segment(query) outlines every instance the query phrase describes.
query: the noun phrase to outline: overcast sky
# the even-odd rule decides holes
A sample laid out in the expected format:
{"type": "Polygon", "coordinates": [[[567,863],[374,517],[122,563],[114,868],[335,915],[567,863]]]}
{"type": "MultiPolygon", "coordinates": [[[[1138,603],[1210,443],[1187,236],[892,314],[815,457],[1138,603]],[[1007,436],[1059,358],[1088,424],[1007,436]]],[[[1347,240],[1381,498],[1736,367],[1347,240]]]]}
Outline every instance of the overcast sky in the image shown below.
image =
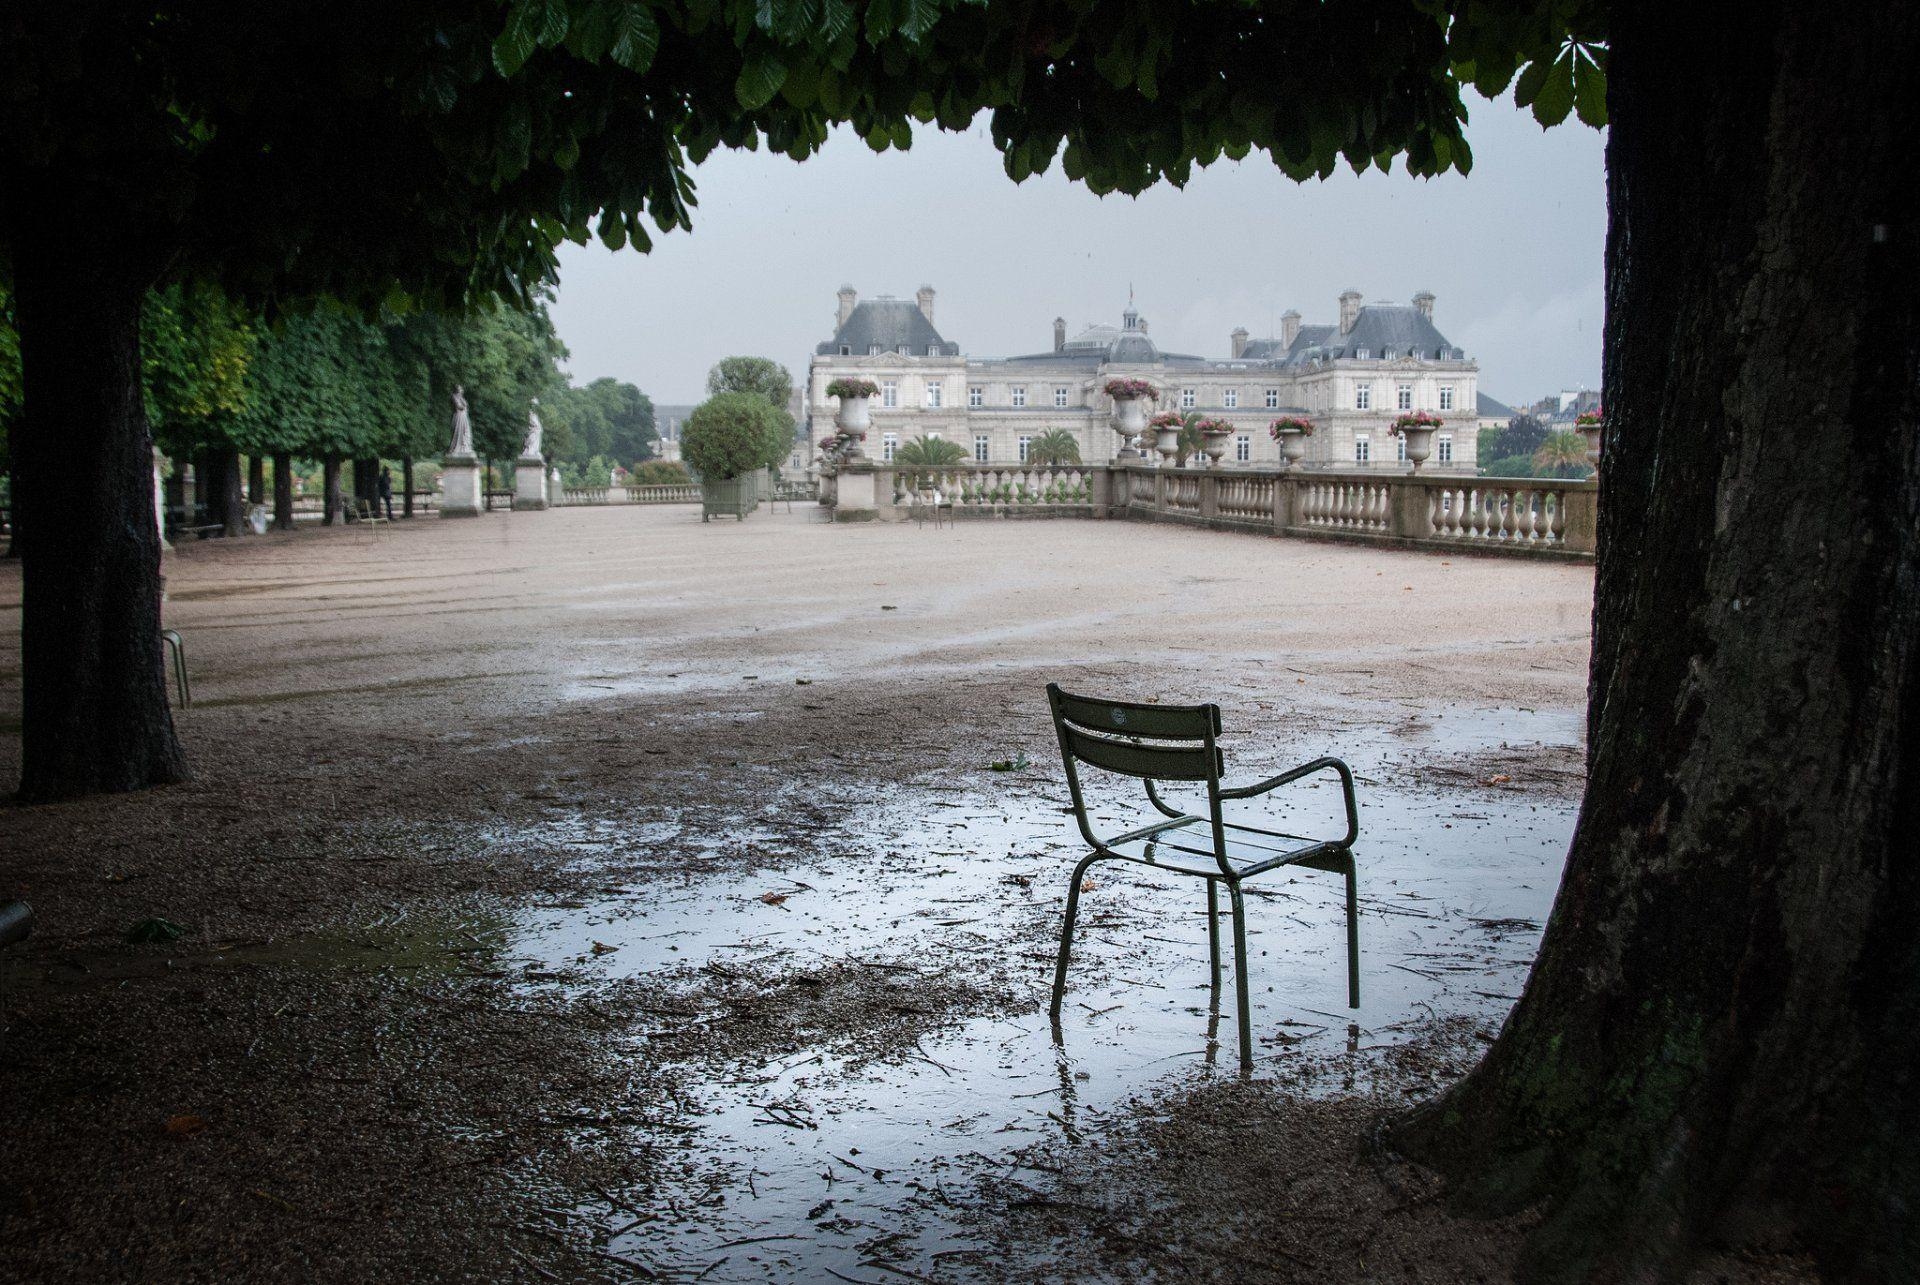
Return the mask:
{"type": "Polygon", "coordinates": [[[661,404],[699,401],[710,364],[731,353],[773,356],[801,377],[813,347],[831,336],[836,289],[849,282],[866,298],[936,287],[936,328],[970,355],[999,356],[1050,349],[1054,316],[1065,316],[1071,333],[1096,320],[1117,324],[1130,287],[1161,348],[1224,358],[1235,325],[1265,337],[1290,306],[1311,323],[1336,321],[1338,293],[1352,286],[1371,300],[1407,301],[1422,288],[1436,294],[1435,324],[1480,364],[1482,392],[1511,403],[1599,382],[1604,224],[1603,135],[1572,123],[1546,132],[1510,105],[1470,98],[1473,174],[1421,181],[1397,172],[1295,184],[1262,159],[1216,164],[1180,191],[1164,186],[1138,197],[1095,197],[1053,172],[1017,186],[1006,179],[983,118],[965,135],[921,130],[911,151],[875,154],[844,132],[804,164],[760,153],[720,153],[698,169],[694,229],[659,238],[652,253],[567,247],[555,316],[577,383],[608,374],[635,384],[661,404]]]}

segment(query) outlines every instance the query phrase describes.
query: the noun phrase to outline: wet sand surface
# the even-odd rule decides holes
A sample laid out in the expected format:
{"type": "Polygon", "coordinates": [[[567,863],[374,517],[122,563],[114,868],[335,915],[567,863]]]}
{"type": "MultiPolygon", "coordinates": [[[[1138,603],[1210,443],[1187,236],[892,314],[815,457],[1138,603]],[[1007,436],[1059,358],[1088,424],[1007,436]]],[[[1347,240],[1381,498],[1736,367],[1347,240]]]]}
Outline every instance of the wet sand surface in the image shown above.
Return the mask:
{"type": "MultiPolygon", "coordinates": [[[[41,930],[0,965],[0,1124],[10,1141],[0,1185],[0,1278],[810,1280],[1503,1279],[1525,1221],[1456,1222],[1425,1178],[1368,1146],[1381,1118],[1465,1072],[1520,989],[1554,891],[1580,793],[1591,570],[1081,520],[836,528],[798,507],[707,525],[690,508],[579,509],[191,544],[169,556],[167,623],[185,636],[195,702],[177,716],[197,779],[140,795],[0,812],[0,895],[34,901],[41,930]],[[1343,893],[1337,876],[1284,870],[1248,886],[1255,1075],[1238,1077],[1231,985],[1209,987],[1203,885],[1129,865],[1091,873],[1058,1042],[1044,1012],[1067,877],[1080,852],[1042,692],[1045,682],[1139,700],[1220,703],[1230,775],[1246,781],[1323,752],[1344,755],[1359,775],[1361,1006],[1346,1008],[1343,893]],[[129,944],[129,930],[157,918],[171,940],[129,944]]],[[[0,719],[18,727],[18,570],[1,573],[0,719]]],[[[1338,827],[1338,791],[1326,781],[1295,786],[1277,815],[1298,827],[1338,827]]],[[[1091,798],[1116,829],[1145,802],[1110,779],[1091,798]]]]}

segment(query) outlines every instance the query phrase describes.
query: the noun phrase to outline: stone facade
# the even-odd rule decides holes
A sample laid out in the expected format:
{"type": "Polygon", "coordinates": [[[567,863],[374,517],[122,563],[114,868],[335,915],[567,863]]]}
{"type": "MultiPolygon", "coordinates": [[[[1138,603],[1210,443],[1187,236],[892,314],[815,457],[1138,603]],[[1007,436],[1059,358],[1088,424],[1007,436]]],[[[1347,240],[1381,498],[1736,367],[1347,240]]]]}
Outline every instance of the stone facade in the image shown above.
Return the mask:
{"type": "Polygon", "coordinates": [[[1007,358],[970,358],[934,328],[934,289],[923,286],[912,301],[886,297],[862,302],[849,285],[838,292],[834,336],[818,346],[809,364],[806,414],[816,439],[829,429],[837,404],[824,390],[838,376],[864,377],[879,385],[866,450],[883,461],[894,447],[925,434],[960,443],[979,463],[1008,464],[1023,461],[1026,441],[1057,428],[1073,433],[1085,463],[1108,462],[1120,448],[1103,385],[1112,377],[1142,378],[1164,390],[1158,409],[1192,410],[1233,423],[1239,431],[1224,464],[1274,465],[1280,457],[1267,425],[1280,414],[1304,417],[1316,424],[1302,466],[1404,472],[1399,443],[1386,429],[1401,410],[1426,410],[1443,418],[1426,471],[1469,473],[1476,471],[1477,365],[1432,326],[1433,295],[1419,294],[1411,305],[1364,304],[1356,291],[1341,295],[1338,324],[1307,326],[1296,311],[1284,314],[1280,336],[1258,341],[1235,329],[1223,359],[1164,352],[1150,339],[1148,322],[1129,305],[1118,326],[1094,325],[1069,338],[1064,319],[1054,320],[1052,350],[1007,358]]]}

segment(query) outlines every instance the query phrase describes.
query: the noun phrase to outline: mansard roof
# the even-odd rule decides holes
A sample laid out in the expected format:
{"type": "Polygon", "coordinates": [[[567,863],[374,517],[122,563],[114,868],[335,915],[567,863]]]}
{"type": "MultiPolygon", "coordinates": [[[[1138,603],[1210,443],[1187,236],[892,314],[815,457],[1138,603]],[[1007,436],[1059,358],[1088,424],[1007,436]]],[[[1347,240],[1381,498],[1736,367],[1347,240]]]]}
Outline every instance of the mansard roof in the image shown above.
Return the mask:
{"type": "Polygon", "coordinates": [[[945,341],[913,300],[883,298],[859,302],[830,340],[817,346],[817,355],[837,355],[844,345],[854,355],[867,355],[876,344],[882,352],[895,352],[904,345],[910,356],[925,356],[931,347],[941,356],[960,356],[959,344],[945,341]]]}
{"type": "Polygon", "coordinates": [[[1476,415],[1481,418],[1498,418],[1511,419],[1517,414],[1514,408],[1498,401],[1482,393],[1477,393],[1476,415]]]}
{"type": "Polygon", "coordinates": [[[1364,352],[1369,358],[1414,357],[1426,360],[1459,360],[1463,355],[1435,328],[1430,317],[1413,305],[1373,304],[1360,307],[1351,329],[1342,334],[1333,326],[1303,326],[1281,360],[1292,365],[1316,358],[1326,360],[1355,357],[1364,352]]]}

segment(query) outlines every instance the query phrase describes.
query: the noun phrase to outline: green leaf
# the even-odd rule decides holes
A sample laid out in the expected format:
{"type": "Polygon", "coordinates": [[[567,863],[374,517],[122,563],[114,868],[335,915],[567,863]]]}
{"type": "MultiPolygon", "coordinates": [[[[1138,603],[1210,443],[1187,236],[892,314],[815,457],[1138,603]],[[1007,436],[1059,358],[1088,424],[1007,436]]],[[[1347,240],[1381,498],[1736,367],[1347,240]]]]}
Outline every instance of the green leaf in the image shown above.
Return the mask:
{"type": "Polygon", "coordinates": [[[518,72],[535,50],[536,42],[532,31],[516,20],[493,42],[492,54],[494,66],[501,76],[510,77],[518,72]]]}
{"type": "Polygon", "coordinates": [[[904,0],[904,11],[899,24],[900,33],[909,40],[917,42],[930,32],[940,16],[940,0],[904,0]]]}
{"type": "Polygon", "coordinates": [[[571,135],[565,135],[552,150],[551,159],[562,170],[571,170],[578,161],[580,154],[579,140],[571,135]]]}
{"type": "Polygon", "coordinates": [[[1535,60],[1527,65],[1521,73],[1515,86],[1515,102],[1518,107],[1529,107],[1534,103],[1552,68],[1552,63],[1544,60],[1535,60]]]}
{"type": "Polygon", "coordinates": [[[565,39],[569,25],[569,15],[564,0],[545,0],[540,10],[536,34],[539,45],[551,47],[557,45],[565,39]]]}
{"type": "Polygon", "coordinates": [[[1554,61],[1533,103],[1533,114],[1543,127],[1557,126],[1564,121],[1572,109],[1574,100],[1573,70],[1574,54],[1570,48],[1554,61]]]}
{"type": "Polygon", "coordinates": [[[748,53],[736,82],[735,95],[742,108],[751,111],[766,106],[779,91],[787,78],[787,68],[770,48],[758,47],[748,53]]]}
{"type": "Polygon", "coordinates": [[[1609,122],[1606,95],[1606,71],[1587,55],[1586,50],[1577,50],[1572,72],[1575,109],[1581,122],[1593,128],[1602,128],[1609,122]]]}
{"type": "Polygon", "coordinates": [[[659,46],[659,29],[647,3],[631,2],[622,5],[613,22],[613,39],[608,53],[616,63],[634,72],[644,72],[651,66],[659,46]]]}

